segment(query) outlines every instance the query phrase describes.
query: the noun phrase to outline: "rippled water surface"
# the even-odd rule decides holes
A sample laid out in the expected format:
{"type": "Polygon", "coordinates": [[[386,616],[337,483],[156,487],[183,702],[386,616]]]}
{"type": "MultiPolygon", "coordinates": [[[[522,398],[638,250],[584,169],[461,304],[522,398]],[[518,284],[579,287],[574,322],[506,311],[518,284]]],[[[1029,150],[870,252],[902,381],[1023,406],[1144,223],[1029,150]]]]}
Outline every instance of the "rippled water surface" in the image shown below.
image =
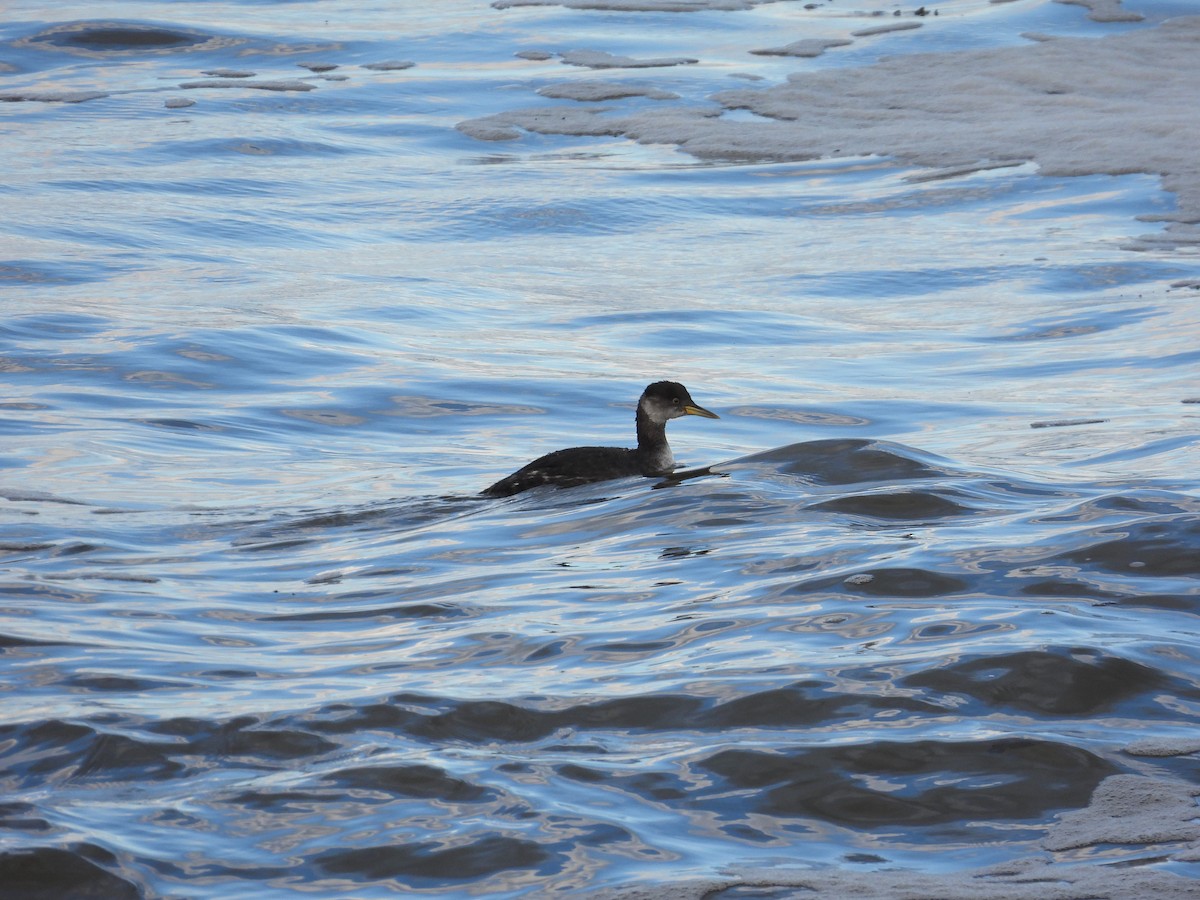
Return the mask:
{"type": "Polygon", "coordinates": [[[748,866],[863,873],[950,873],[1031,857],[1194,880],[1200,833],[1056,843],[1046,835],[1117,775],[1196,784],[1200,541],[1195,248],[1122,249],[1174,203],[1152,175],[1043,177],[1032,164],[929,173],[884,158],[736,163],[605,137],[479,142],[454,126],[498,111],[553,102],[536,91],[593,79],[673,93],[605,100],[619,109],[702,104],[713,91],[819,67],[867,65],[882,55],[1020,44],[1027,31],[1094,37],[1157,23],[1179,5],[1142,3],[1143,23],[1097,23],[1062,3],[947,3],[919,29],[876,36],[813,59],[749,54],[751,49],[893,21],[893,5],[767,3],[743,11],[651,12],[445,4],[233,3],[82,5],[12,4],[0,33],[0,291],[0,784],[0,877],[18,897],[536,896],[727,878],[748,866]],[[671,424],[682,478],[625,480],[492,501],[477,492],[538,454],[566,445],[629,443],[637,394],[658,378],[679,379],[720,418],[671,424]],[[698,62],[598,71],[562,64],[560,54],[582,49],[698,62]]]}

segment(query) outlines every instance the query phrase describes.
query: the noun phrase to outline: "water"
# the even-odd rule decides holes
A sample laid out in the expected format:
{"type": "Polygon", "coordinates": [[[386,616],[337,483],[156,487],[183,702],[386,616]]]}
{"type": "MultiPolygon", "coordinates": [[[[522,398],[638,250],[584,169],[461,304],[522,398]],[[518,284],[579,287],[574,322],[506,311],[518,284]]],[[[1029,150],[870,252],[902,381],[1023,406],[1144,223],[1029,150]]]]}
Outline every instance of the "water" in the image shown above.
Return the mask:
{"type": "MultiPolygon", "coordinates": [[[[941,876],[1007,861],[1141,865],[1127,877],[1196,878],[1183,836],[1060,848],[1046,836],[1112,775],[1195,782],[1199,612],[1195,256],[1187,248],[1128,252],[1125,239],[1156,227],[1134,218],[1173,208],[1148,174],[1048,179],[1028,164],[933,179],[886,159],[701,163],[667,146],[528,134],[515,144],[479,142],[454,129],[487,113],[545,102],[534,91],[567,80],[630,78],[698,103],[742,73],[780,81],[799,67],[866,65],[874,54],[1011,45],[1027,30],[1098,36],[1146,23],[1097,25],[1080,8],[1037,2],[943,6],[936,25],[808,61],[746,54],[797,21],[794,3],[739,12],[635,13],[483,5],[116,3],[103,22],[88,7],[15,5],[0,43],[1,93],[68,97],[1,104],[6,175],[0,187],[0,875],[16,896],[511,896],[670,886],[752,866],[875,875],[900,868],[941,876]],[[675,455],[696,476],[482,500],[477,491],[539,453],[574,443],[627,443],[641,387],[664,376],[683,381],[720,418],[672,424],[675,455]],[[515,58],[517,50],[599,50],[703,62],[616,75],[515,58]],[[270,87],[178,88],[237,69],[270,87]]],[[[815,34],[879,21],[826,7],[815,34]]]]}

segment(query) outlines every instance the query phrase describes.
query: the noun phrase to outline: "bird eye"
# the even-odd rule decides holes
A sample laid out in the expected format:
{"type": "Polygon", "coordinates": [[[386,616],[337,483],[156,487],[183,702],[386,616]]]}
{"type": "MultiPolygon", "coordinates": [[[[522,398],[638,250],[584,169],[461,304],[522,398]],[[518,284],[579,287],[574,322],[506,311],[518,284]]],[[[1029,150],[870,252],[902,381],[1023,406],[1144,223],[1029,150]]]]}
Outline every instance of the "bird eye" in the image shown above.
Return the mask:
{"type": "Polygon", "coordinates": [[[679,405],[680,401],[681,400],[677,397],[672,399],[672,401],[674,405],[679,405]]]}

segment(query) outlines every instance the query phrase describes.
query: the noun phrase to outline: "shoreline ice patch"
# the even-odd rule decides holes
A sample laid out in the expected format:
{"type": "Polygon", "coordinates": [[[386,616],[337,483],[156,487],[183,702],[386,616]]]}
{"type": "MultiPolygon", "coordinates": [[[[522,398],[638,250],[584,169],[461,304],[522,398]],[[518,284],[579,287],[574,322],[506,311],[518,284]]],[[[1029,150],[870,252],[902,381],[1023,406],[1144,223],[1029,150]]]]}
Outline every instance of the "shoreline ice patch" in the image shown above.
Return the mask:
{"type": "Polygon", "coordinates": [[[1089,10],[1088,18],[1093,21],[1104,23],[1131,22],[1144,21],[1144,16],[1136,12],[1122,9],[1121,4],[1122,0],[1056,0],[1056,2],[1067,5],[1081,6],[1089,10]]]}
{"type": "Polygon", "coordinates": [[[628,68],[655,68],[694,64],[699,61],[694,58],[682,57],[638,58],[614,55],[604,51],[586,50],[573,50],[561,54],[561,60],[564,64],[595,69],[628,68]]]}
{"type": "Polygon", "coordinates": [[[315,86],[307,82],[297,79],[283,79],[263,81],[226,79],[210,79],[179,83],[178,87],[185,90],[204,89],[226,89],[235,88],[285,92],[290,91],[304,92],[314,90],[315,86]]]}
{"type": "Polygon", "coordinates": [[[779,47],[751,50],[750,54],[762,56],[788,56],[802,58],[814,58],[820,56],[828,49],[853,45],[853,41],[842,39],[827,39],[811,38],[809,39],[801,39],[779,47]]]}
{"type": "Polygon", "coordinates": [[[643,97],[656,100],[668,100],[679,99],[679,94],[647,86],[639,86],[598,81],[577,81],[548,85],[538,90],[539,95],[555,99],[568,99],[586,102],[608,101],[633,97],[643,97]]]}
{"type": "Polygon", "coordinates": [[[410,60],[385,60],[377,62],[364,64],[360,68],[376,71],[394,71],[403,70],[415,67],[416,63],[410,60]]]}
{"type": "Polygon", "coordinates": [[[495,0],[491,6],[496,9],[557,6],[568,9],[628,12],[692,12],[715,11],[744,11],[764,3],[777,2],[777,0],[495,0]]]}
{"type": "Polygon", "coordinates": [[[920,22],[910,22],[899,22],[864,28],[851,32],[851,36],[856,37],[869,37],[876,36],[903,31],[914,30],[922,27],[920,22]]]}
{"type": "Polygon", "coordinates": [[[0,103],[34,102],[51,103],[79,103],[110,96],[107,92],[97,91],[46,90],[31,88],[26,90],[0,91],[0,103]]]}
{"type": "Polygon", "coordinates": [[[780,85],[717,92],[710,107],[669,105],[626,113],[564,108],[526,108],[461,122],[458,130],[484,140],[515,139],[522,131],[573,136],[622,136],[646,144],[671,144],[701,160],[785,162],[830,157],[886,157],[937,170],[998,160],[1034,162],[1046,176],[1152,174],[1161,177],[1164,188],[1176,195],[1176,211],[1138,216],[1141,221],[1166,222],[1166,234],[1146,235],[1126,247],[1200,245],[1200,117],[1195,114],[1195,98],[1200,95],[1200,68],[1193,63],[1200,48],[1200,16],[1168,20],[1159,26],[1100,38],[1063,38],[1021,46],[891,57],[864,67],[797,73],[780,85]],[[721,114],[742,109],[762,118],[750,121],[721,114]]]}

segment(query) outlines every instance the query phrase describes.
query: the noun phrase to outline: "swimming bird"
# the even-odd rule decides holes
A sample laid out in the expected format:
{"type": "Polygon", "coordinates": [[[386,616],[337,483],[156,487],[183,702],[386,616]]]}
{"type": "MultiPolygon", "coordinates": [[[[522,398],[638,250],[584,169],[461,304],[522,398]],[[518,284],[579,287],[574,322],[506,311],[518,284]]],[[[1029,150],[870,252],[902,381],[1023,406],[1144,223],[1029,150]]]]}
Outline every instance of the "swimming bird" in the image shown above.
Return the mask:
{"type": "Polygon", "coordinates": [[[481,493],[495,497],[510,496],[537,486],[547,485],[570,487],[588,483],[632,476],[665,476],[674,469],[675,461],[666,437],[666,424],[670,419],[691,415],[715,419],[720,417],[695,403],[686,388],[677,382],[661,381],[648,385],[639,399],[636,415],[637,447],[632,449],[613,447],[579,447],[560,450],[542,456],[487,488],[481,493]]]}

